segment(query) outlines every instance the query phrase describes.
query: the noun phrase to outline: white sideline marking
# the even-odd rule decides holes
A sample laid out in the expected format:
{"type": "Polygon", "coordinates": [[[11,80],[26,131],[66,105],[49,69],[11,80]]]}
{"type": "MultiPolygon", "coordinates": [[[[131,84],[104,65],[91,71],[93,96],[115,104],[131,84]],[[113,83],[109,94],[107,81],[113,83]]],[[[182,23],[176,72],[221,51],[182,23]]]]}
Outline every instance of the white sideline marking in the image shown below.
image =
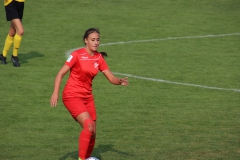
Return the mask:
{"type": "MultiPolygon", "coordinates": [[[[226,34],[212,35],[194,36],[178,37],[172,37],[155,39],[141,40],[117,42],[113,42],[104,44],[100,44],[100,46],[104,46],[122,44],[128,44],[135,43],[150,42],[159,41],[174,40],[185,39],[208,38],[222,37],[231,36],[240,36],[240,33],[234,33],[230,34],[226,34]]],[[[175,82],[166,80],[151,78],[144,77],[121,73],[113,72],[115,74],[130,77],[140,79],[153,81],[165,83],[172,84],[187,86],[189,86],[203,88],[216,90],[220,90],[231,91],[240,92],[240,89],[232,89],[216,87],[205,86],[203,85],[191,84],[187,83],[175,82]]],[[[78,49],[77,47],[66,52],[66,57],[70,57],[69,56],[74,50],[78,49]]],[[[79,48],[81,48],[80,46],[79,48]]]]}
{"type": "Polygon", "coordinates": [[[140,79],[152,81],[165,83],[172,84],[187,86],[189,86],[203,88],[217,90],[222,90],[231,91],[240,92],[240,89],[231,89],[225,88],[213,87],[201,85],[193,84],[186,83],[176,82],[166,80],[151,78],[144,77],[132,75],[131,74],[127,74],[115,72],[113,72],[114,74],[123,76],[135,78],[140,79]]]}

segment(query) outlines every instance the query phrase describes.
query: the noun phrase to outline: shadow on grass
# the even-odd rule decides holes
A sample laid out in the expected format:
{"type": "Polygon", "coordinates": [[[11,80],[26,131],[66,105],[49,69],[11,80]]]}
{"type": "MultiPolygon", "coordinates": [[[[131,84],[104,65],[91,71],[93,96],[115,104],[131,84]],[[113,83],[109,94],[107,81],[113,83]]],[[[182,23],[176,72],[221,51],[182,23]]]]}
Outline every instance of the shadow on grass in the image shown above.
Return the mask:
{"type": "Polygon", "coordinates": [[[44,55],[35,51],[31,51],[31,52],[26,53],[28,54],[19,54],[20,63],[23,64],[28,63],[28,60],[39,57],[44,57],[44,55]]]}
{"type": "MultiPolygon", "coordinates": [[[[114,152],[118,154],[131,156],[134,156],[130,154],[125,152],[119,151],[113,148],[113,145],[100,145],[96,148],[94,148],[92,155],[93,156],[99,158],[101,160],[101,154],[107,152],[114,152]]],[[[67,153],[67,154],[60,158],[58,159],[61,160],[65,160],[69,158],[71,158],[77,160],[78,158],[78,151],[74,151],[74,152],[67,153]]]]}

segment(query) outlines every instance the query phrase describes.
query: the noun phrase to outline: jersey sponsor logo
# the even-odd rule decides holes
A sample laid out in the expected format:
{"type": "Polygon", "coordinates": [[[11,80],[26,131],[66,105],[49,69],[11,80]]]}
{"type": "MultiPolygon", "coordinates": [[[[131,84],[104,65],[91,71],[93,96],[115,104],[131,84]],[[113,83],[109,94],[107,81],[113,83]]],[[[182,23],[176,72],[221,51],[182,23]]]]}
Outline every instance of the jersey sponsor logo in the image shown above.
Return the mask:
{"type": "Polygon", "coordinates": [[[67,62],[70,62],[73,57],[74,56],[70,55],[67,60],[67,62]]]}
{"type": "Polygon", "coordinates": [[[98,64],[99,65],[96,61],[94,64],[95,69],[96,68],[98,68],[98,64]]]}
{"type": "Polygon", "coordinates": [[[89,57],[91,58],[83,56],[78,59],[83,60],[95,61],[100,60],[98,59],[102,56],[100,55],[97,57],[89,57]]]}

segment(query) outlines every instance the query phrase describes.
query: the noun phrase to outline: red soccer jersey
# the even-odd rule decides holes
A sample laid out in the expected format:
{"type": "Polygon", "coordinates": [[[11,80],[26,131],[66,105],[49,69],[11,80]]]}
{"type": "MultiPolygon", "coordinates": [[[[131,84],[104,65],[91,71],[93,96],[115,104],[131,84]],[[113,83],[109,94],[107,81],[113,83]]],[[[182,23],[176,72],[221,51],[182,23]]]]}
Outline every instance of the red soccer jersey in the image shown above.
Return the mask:
{"type": "Polygon", "coordinates": [[[64,88],[63,93],[63,98],[79,97],[84,98],[90,98],[92,95],[92,81],[99,71],[103,71],[109,69],[107,64],[101,54],[97,52],[95,52],[93,56],[90,56],[87,52],[85,48],[80,48],[82,49],[75,50],[69,57],[65,63],[66,66],[67,64],[70,68],[70,73],[69,78],[64,88]]]}

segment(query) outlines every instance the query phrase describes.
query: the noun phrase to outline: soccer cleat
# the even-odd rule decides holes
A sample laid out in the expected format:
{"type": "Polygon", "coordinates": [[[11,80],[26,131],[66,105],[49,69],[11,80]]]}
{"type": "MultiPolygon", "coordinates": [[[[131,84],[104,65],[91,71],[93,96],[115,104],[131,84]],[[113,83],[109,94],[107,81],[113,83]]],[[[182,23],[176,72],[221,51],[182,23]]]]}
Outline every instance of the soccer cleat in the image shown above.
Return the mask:
{"type": "Polygon", "coordinates": [[[90,157],[85,160],[100,160],[98,158],[94,157],[90,157]]]}
{"type": "MultiPolygon", "coordinates": [[[[85,160],[100,160],[98,158],[94,157],[90,157],[85,160]]],[[[80,158],[78,158],[78,160],[83,160],[80,158]]]]}
{"type": "Polygon", "coordinates": [[[13,63],[14,66],[16,67],[20,67],[20,65],[19,60],[17,56],[14,56],[12,55],[11,59],[13,63]]]}
{"type": "Polygon", "coordinates": [[[5,58],[2,54],[0,56],[1,64],[7,64],[6,60],[6,56],[5,58]]]}

